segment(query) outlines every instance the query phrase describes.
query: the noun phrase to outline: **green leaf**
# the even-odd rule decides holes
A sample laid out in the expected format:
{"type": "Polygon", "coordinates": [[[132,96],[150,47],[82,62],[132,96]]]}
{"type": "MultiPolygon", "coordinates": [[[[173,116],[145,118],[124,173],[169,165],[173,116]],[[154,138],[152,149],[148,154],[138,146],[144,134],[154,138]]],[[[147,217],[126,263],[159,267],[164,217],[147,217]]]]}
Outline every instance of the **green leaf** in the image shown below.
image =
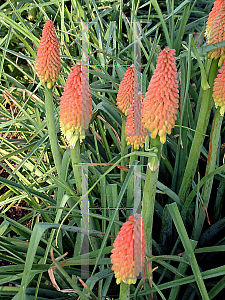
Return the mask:
{"type": "Polygon", "coordinates": [[[200,292],[203,300],[209,300],[209,298],[203,279],[198,265],[192,248],[191,243],[189,239],[185,228],[180,214],[177,206],[176,203],[171,203],[173,204],[168,205],[168,209],[171,215],[180,238],[188,257],[191,265],[194,276],[200,292]]]}

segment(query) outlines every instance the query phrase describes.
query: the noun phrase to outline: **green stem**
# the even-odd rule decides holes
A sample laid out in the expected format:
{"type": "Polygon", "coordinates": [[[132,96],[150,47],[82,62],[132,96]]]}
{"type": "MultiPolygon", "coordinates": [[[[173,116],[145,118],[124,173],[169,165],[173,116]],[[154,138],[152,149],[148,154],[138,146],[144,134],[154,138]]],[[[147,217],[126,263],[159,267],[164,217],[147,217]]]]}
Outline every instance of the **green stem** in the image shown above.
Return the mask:
{"type": "Polygon", "coordinates": [[[56,129],[55,123],[55,119],[53,103],[52,96],[52,90],[45,87],[45,105],[47,121],[49,137],[51,146],[51,149],[54,161],[58,174],[60,174],[61,167],[62,163],[62,158],[59,147],[56,129]]]}
{"type": "MultiPolygon", "coordinates": [[[[208,155],[208,159],[206,169],[206,175],[211,172],[215,170],[217,158],[218,148],[220,135],[222,120],[223,122],[223,116],[220,115],[220,107],[219,107],[216,112],[213,123],[211,131],[210,140],[209,150],[208,155]]],[[[211,193],[214,175],[203,185],[202,196],[203,204],[205,207],[207,209],[211,193]]],[[[205,212],[204,210],[200,208],[199,212],[198,219],[194,234],[194,240],[198,240],[201,233],[205,218],[205,212]]]]}
{"type": "MultiPolygon", "coordinates": [[[[195,118],[194,121],[196,125],[197,123],[197,119],[198,121],[201,105],[202,104],[203,92],[204,91],[201,87],[199,95],[197,102],[197,105],[195,114],[195,118]]],[[[207,60],[205,65],[206,73],[207,74],[209,74],[210,68],[211,68],[212,60],[208,59],[210,60],[207,60]]]]}
{"type": "MultiPolygon", "coordinates": [[[[80,155],[80,139],[78,138],[73,149],[71,147],[70,152],[71,150],[71,156],[73,171],[76,185],[77,195],[81,196],[82,190],[82,180],[81,167],[78,165],[77,164],[81,162],[80,155]]],[[[80,234],[78,234],[74,248],[74,256],[78,255],[80,251],[81,247],[82,239],[82,235],[80,234]]],[[[77,220],[77,221],[79,225],[77,226],[81,226],[80,221],[81,220],[77,220]]]]}
{"type": "Polygon", "coordinates": [[[184,202],[187,196],[191,186],[197,167],[200,154],[204,140],[207,127],[212,106],[212,96],[213,86],[214,80],[217,75],[218,69],[218,61],[213,59],[209,73],[208,81],[211,88],[202,91],[202,103],[199,115],[199,117],[193,141],[188,160],[186,168],[179,193],[180,202],[184,202]]]}
{"type": "Polygon", "coordinates": [[[80,195],[81,195],[82,190],[81,175],[81,167],[77,165],[77,164],[81,162],[80,157],[80,139],[78,138],[75,145],[73,149],[71,149],[71,153],[72,165],[75,179],[76,185],[77,194],[80,195]]]}
{"type": "MultiPolygon", "coordinates": [[[[129,208],[126,212],[127,218],[133,214],[133,210],[129,209],[132,207],[133,209],[134,205],[134,176],[133,174],[128,184],[127,195],[127,208],[129,208]]],[[[129,166],[131,166],[133,162],[136,158],[136,154],[130,156],[130,161],[129,166]]],[[[133,151],[133,146],[132,148],[132,153],[133,151]]]]}
{"type": "MultiPolygon", "coordinates": [[[[127,153],[127,146],[125,133],[126,121],[126,117],[124,116],[122,116],[122,122],[121,139],[121,157],[125,156],[127,153]]],[[[121,170],[121,182],[123,183],[125,179],[126,173],[125,171],[121,170]]],[[[123,160],[122,158],[121,164],[122,166],[126,166],[126,162],[127,160],[125,157],[123,160]]]]}
{"type": "Polygon", "coordinates": [[[145,237],[146,246],[147,250],[147,253],[151,255],[152,251],[152,231],[153,223],[154,207],[156,191],[157,180],[158,180],[159,165],[161,154],[161,144],[159,136],[158,135],[155,139],[151,139],[151,144],[150,148],[156,147],[158,149],[157,156],[157,162],[155,157],[150,157],[148,160],[148,164],[146,174],[144,189],[143,193],[142,208],[142,213],[145,231],[146,236],[145,237]],[[152,164],[152,159],[155,163],[154,164],[158,166],[155,171],[153,171],[149,168],[149,164],[153,165],[152,164]]]}
{"type": "Polygon", "coordinates": [[[123,283],[125,282],[121,282],[120,285],[120,294],[119,299],[122,300],[130,300],[130,285],[128,284],[123,283]]]}

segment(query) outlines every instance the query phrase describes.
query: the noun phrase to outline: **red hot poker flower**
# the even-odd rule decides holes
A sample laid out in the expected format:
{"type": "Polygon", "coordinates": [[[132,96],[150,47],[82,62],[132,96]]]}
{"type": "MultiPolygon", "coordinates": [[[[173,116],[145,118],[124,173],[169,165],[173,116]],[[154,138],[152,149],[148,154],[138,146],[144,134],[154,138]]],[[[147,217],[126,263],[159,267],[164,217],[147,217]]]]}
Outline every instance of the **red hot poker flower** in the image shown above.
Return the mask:
{"type": "Polygon", "coordinates": [[[92,110],[92,101],[90,91],[90,87],[88,81],[88,75],[86,66],[81,63],[77,63],[77,65],[73,67],[71,72],[68,77],[61,100],[60,105],[60,123],[61,129],[66,138],[70,145],[70,146],[74,147],[76,142],[79,137],[84,139],[84,132],[88,127],[91,118],[92,110]]]}
{"type": "Polygon", "coordinates": [[[49,89],[54,85],[58,78],[60,73],[61,68],[60,55],[59,47],[53,23],[50,19],[45,24],[42,33],[42,37],[39,45],[34,67],[40,80],[42,84],[46,83],[49,89]]]}
{"type": "Polygon", "coordinates": [[[119,88],[117,98],[117,105],[119,109],[123,112],[126,117],[128,112],[128,111],[134,100],[134,91],[138,84],[137,81],[137,76],[138,78],[137,72],[134,66],[135,65],[131,65],[127,70],[119,86],[119,88]]]}
{"type": "Polygon", "coordinates": [[[209,38],[212,25],[222,5],[224,1],[225,0],[216,0],[213,5],[213,7],[210,13],[209,14],[209,15],[206,27],[205,35],[208,39],[209,38]]]}
{"type": "Polygon", "coordinates": [[[114,271],[116,279],[116,283],[119,284],[123,281],[128,284],[135,284],[138,276],[141,271],[143,267],[144,260],[146,248],[145,241],[144,225],[140,214],[135,214],[134,216],[130,216],[128,221],[124,223],[119,232],[114,242],[112,252],[111,259],[112,265],[113,263],[112,270],[114,271]]]}
{"type": "Polygon", "coordinates": [[[225,62],[219,71],[219,75],[218,73],[217,77],[214,82],[213,91],[213,97],[215,104],[216,108],[220,107],[220,114],[223,115],[224,115],[225,111],[225,62]]]}
{"type": "MultiPolygon", "coordinates": [[[[225,3],[224,0],[218,11],[217,15],[216,15],[214,20],[209,31],[208,38],[208,44],[213,44],[224,41],[225,39],[225,3]]],[[[223,63],[225,59],[225,47],[222,47],[212,51],[209,53],[209,57],[213,59],[213,58],[216,59],[220,58],[218,64],[218,66],[221,66],[223,63]]]]}
{"type": "Polygon", "coordinates": [[[159,54],[158,58],[158,62],[156,68],[149,84],[148,90],[145,96],[143,104],[143,115],[142,122],[144,123],[144,127],[151,131],[151,138],[154,138],[158,135],[162,144],[166,142],[166,134],[171,134],[171,129],[175,126],[176,114],[177,116],[178,100],[179,95],[178,93],[177,72],[175,60],[175,50],[168,47],[164,47],[166,48],[159,54]]]}
{"type": "Polygon", "coordinates": [[[126,123],[125,132],[127,142],[128,146],[130,143],[133,147],[133,148],[138,150],[140,146],[142,148],[144,145],[146,137],[148,134],[148,130],[144,128],[142,121],[141,123],[142,117],[142,96],[140,92],[139,92],[133,103],[129,109],[126,123]]]}

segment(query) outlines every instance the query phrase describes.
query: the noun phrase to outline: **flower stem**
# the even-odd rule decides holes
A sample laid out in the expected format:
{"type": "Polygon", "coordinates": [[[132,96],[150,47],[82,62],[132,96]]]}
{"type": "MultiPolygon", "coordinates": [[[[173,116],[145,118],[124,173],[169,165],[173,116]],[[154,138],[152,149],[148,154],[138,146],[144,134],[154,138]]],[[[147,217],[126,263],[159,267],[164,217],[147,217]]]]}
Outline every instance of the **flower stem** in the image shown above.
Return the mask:
{"type": "MultiPolygon", "coordinates": [[[[133,209],[134,205],[134,174],[133,174],[128,184],[127,193],[127,218],[133,214],[133,210],[129,209],[132,207],[133,209]]],[[[130,156],[130,161],[129,166],[131,166],[133,162],[136,158],[136,154],[134,154],[130,156]]],[[[133,151],[133,146],[132,148],[132,153],[133,151]]],[[[134,213],[136,213],[135,211],[134,213]]]]}
{"type": "Polygon", "coordinates": [[[213,60],[209,72],[208,81],[210,88],[202,91],[202,104],[200,110],[197,126],[189,156],[186,168],[184,175],[179,193],[180,202],[184,202],[187,196],[191,186],[191,184],[195,174],[201,150],[204,140],[207,127],[212,106],[212,95],[214,79],[216,78],[218,70],[218,60],[213,60]]]}
{"type": "Polygon", "coordinates": [[[51,149],[54,161],[58,174],[60,174],[61,167],[62,163],[62,158],[59,147],[56,129],[55,123],[55,119],[53,103],[52,96],[52,90],[45,87],[45,105],[47,121],[49,137],[50,141],[51,149]]]}
{"type": "Polygon", "coordinates": [[[71,149],[71,153],[72,165],[75,179],[76,185],[77,194],[80,195],[81,195],[82,190],[81,175],[81,167],[76,164],[80,163],[80,142],[79,138],[78,138],[75,145],[73,149],[71,149]]]}
{"type": "Polygon", "coordinates": [[[130,300],[130,285],[123,282],[121,282],[120,285],[120,294],[119,299],[122,300],[130,300]]]}
{"type": "Polygon", "coordinates": [[[159,166],[161,155],[161,149],[162,144],[161,144],[159,136],[158,135],[155,139],[151,139],[151,146],[150,148],[156,147],[158,151],[157,152],[157,162],[155,157],[150,157],[148,160],[148,164],[146,174],[144,189],[143,193],[142,208],[142,214],[146,236],[145,238],[147,253],[150,254],[152,253],[152,231],[153,223],[154,207],[156,191],[157,179],[158,181],[159,166]],[[155,165],[155,169],[153,172],[150,168],[149,165],[150,165],[154,168],[155,165]]]}
{"type": "MultiPolygon", "coordinates": [[[[125,156],[127,153],[127,148],[125,132],[126,122],[126,117],[124,116],[122,116],[122,121],[121,138],[121,157],[125,156]]],[[[125,179],[126,174],[125,171],[121,170],[121,182],[123,183],[125,179]]],[[[124,166],[126,165],[126,160],[127,160],[125,157],[123,160],[122,158],[121,165],[124,166]]]]}
{"type": "MultiPolygon", "coordinates": [[[[217,158],[218,148],[220,135],[222,120],[223,122],[223,116],[220,115],[220,107],[219,107],[216,112],[212,126],[210,138],[209,150],[208,154],[208,158],[205,175],[215,170],[217,158]]],[[[207,209],[210,197],[213,181],[213,176],[204,184],[202,192],[202,197],[204,208],[207,209]]],[[[205,211],[201,207],[199,211],[198,219],[194,234],[193,233],[194,239],[194,240],[198,240],[201,233],[205,218],[205,211]]]]}

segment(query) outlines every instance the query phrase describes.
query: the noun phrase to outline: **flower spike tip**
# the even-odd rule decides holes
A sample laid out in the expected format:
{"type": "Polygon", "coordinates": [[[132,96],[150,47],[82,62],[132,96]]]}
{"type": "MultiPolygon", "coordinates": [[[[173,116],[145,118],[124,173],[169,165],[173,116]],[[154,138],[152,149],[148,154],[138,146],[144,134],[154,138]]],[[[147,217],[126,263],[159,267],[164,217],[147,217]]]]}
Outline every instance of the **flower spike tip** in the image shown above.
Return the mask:
{"type": "Polygon", "coordinates": [[[112,265],[113,263],[112,269],[115,273],[116,283],[119,284],[123,282],[127,284],[136,284],[137,277],[142,270],[144,262],[146,248],[145,241],[144,225],[140,214],[135,214],[134,216],[130,216],[128,221],[124,223],[119,232],[114,242],[112,252],[111,259],[112,265]]]}
{"type": "Polygon", "coordinates": [[[47,88],[51,89],[53,87],[59,76],[61,69],[60,54],[59,47],[53,23],[50,19],[45,24],[42,32],[42,36],[38,48],[37,56],[35,62],[34,67],[40,80],[42,84],[46,84],[47,88]]]}
{"type": "Polygon", "coordinates": [[[72,70],[68,77],[60,103],[60,123],[61,129],[63,133],[71,147],[74,147],[78,138],[83,139],[85,135],[84,132],[88,127],[91,118],[92,110],[92,101],[90,91],[90,87],[88,82],[88,78],[87,67],[81,63],[77,63],[76,66],[72,67],[72,70]]]}
{"type": "Polygon", "coordinates": [[[142,122],[144,123],[144,127],[150,130],[151,134],[151,138],[156,138],[157,134],[160,138],[161,143],[166,143],[166,134],[171,134],[171,130],[175,125],[176,116],[178,112],[177,110],[178,106],[178,99],[179,95],[178,93],[177,72],[175,58],[175,50],[168,47],[164,47],[166,48],[159,54],[158,58],[158,62],[156,68],[149,84],[148,90],[145,96],[143,104],[143,113],[142,122]]]}

